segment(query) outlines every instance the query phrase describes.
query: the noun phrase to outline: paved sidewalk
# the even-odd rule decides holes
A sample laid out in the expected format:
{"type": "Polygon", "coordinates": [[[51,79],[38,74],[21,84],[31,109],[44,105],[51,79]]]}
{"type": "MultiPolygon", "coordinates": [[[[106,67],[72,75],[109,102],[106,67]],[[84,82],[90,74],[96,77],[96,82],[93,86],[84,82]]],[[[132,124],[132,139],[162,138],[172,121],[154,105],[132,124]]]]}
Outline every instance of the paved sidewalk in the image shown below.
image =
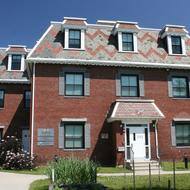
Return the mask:
{"type": "Polygon", "coordinates": [[[40,179],[44,179],[47,178],[46,176],[42,175],[36,175],[22,174],[8,173],[4,172],[0,172],[0,190],[28,190],[31,183],[36,180],[40,179]]]}
{"type": "MultiPolygon", "coordinates": [[[[126,176],[132,176],[133,174],[134,173],[99,173],[98,176],[103,176],[101,177],[106,176],[124,176],[126,174],[126,176]]],[[[137,171],[136,170],[135,175],[149,175],[149,172],[147,171],[137,171]]],[[[165,171],[161,170],[160,173],[160,174],[164,175],[165,174],[173,174],[173,171],[165,171]]],[[[177,171],[174,173],[179,174],[185,174],[190,173],[190,171],[177,171]]],[[[158,171],[153,171],[155,170],[151,171],[151,175],[157,175],[159,174],[158,171]]]]}

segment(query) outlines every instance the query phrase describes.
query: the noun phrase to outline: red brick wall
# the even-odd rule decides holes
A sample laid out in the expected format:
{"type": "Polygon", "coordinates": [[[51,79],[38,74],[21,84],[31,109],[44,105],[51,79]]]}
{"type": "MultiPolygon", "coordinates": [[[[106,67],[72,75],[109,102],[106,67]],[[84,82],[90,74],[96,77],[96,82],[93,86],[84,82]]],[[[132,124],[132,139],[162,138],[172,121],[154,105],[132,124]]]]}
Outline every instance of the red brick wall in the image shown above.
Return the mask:
{"type": "Polygon", "coordinates": [[[3,136],[11,136],[13,135],[19,137],[17,138],[21,138],[21,127],[25,126],[29,126],[29,113],[30,111],[25,109],[24,106],[24,94],[25,90],[30,89],[30,86],[28,85],[16,84],[0,84],[0,88],[4,89],[5,90],[4,103],[4,107],[2,110],[0,107],[0,126],[5,126],[5,128],[3,130],[3,136]]]}
{"type": "MultiPolygon", "coordinates": [[[[58,74],[64,66],[62,65],[47,65],[37,64],[36,67],[35,103],[34,130],[34,153],[42,162],[51,160],[54,155],[64,156],[71,156],[88,157],[99,161],[103,164],[122,163],[123,153],[119,153],[115,154],[117,146],[121,146],[124,139],[122,131],[118,124],[114,126],[106,123],[106,116],[110,107],[118,97],[116,97],[115,88],[115,74],[118,68],[88,66],[86,71],[90,73],[90,95],[83,98],[66,98],[58,95],[58,74]],[[61,122],[61,118],[80,118],[88,118],[87,122],[91,124],[91,148],[84,151],[66,152],[58,148],[58,126],[61,122]],[[37,146],[37,128],[54,128],[55,132],[55,146],[37,146]],[[101,132],[105,132],[109,133],[109,140],[101,139],[100,137],[101,132]]],[[[168,89],[167,78],[168,72],[164,70],[147,69],[141,71],[144,75],[145,84],[145,99],[154,99],[157,106],[162,111],[166,118],[158,122],[158,137],[159,149],[162,154],[162,159],[171,159],[171,154],[175,155],[176,158],[182,158],[184,152],[190,152],[190,149],[181,149],[171,148],[170,131],[170,125],[174,117],[178,117],[178,115],[190,115],[189,107],[190,103],[188,100],[173,100],[172,98],[168,98],[168,89]]],[[[155,149],[155,142],[154,129],[151,129],[151,146],[155,149]]],[[[153,154],[155,158],[155,152],[153,154]]]]}

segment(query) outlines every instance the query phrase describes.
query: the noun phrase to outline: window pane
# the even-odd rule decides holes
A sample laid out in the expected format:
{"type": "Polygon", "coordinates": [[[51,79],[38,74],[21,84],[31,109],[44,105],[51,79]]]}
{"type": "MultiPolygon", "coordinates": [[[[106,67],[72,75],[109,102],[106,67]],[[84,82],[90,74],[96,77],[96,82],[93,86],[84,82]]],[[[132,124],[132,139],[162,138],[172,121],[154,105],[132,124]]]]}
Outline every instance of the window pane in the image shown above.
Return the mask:
{"type": "Polygon", "coordinates": [[[177,36],[173,36],[171,37],[172,43],[172,53],[177,54],[182,54],[181,39],[182,38],[177,36]]]}
{"type": "Polygon", "coordinates": [[[0,108],[3,108],[4,106],[4,90],[0,90],[0,108]]]}
{"type": "Polygon", "coordinates": [[[66,80],[65,91],[66,95],[74,95],[79,96],[83,95],[84,84],[83,83],[83,74],[66,74],[66,80]]]}
{"type": "Polygon", "coordinates": [[[177,146],[190,146],[190,125],[188,124],[177,124],[176,127],[176,142],[177,146]]]}
{"type": "Polygon", "coordinates": [[[137,77],[135,76],[131,76],[130,79],[130,84],[128,85],[133,86],[137,86],[137,77]]]}
{"type": "Polygon", "coordinates": [[[65,147],[68,148],[83,148],[83,141],[84,137],[83,134],[83,130],[84,126],[82,125],[77,124],[75,125],[65,125],[65,147]]]}
{"type": "Polygon", "coordinates": [[[137,88],[135,87],[130,87],[130,96],[137,96],[137,88]]]}
{"type": "Polygon", "coordinates": [[[21,56],[19,55],[13,55],[12,57],[12,61],[11,70],[20,70],[21,68],[21,56]]]}
{"type": "Polygon", "coordinates": [[[123,42],[133,42],[133,34],[128,33],[124,33],[123,32],[122,37],[123,42]]]}
{"type": "Polygon", "coordinates": [[[121,93],[122,96],[130,96],[130,89],[129,91],[130,87],[122,87],[121,90],[122,90],[121,93]]]}
{"type": "Polygon", "coordinates": [[[69,30],[69,48],[80,48],[81,38],[80,40],[81,31],[79,30],[69,30]]]}
{"type": "Polygon", "coordinates": [[[2,90],[0,90],[0,99],[3,99],[4,97],[4,91],[2,90]]]}
{"type": "Polygon", "coordinates": [[[172,80],[173,92],[173,96],[176,97],[187,97],[188,95],[188,90],[187,79],[184,77],[173,77],[172,80]]]}

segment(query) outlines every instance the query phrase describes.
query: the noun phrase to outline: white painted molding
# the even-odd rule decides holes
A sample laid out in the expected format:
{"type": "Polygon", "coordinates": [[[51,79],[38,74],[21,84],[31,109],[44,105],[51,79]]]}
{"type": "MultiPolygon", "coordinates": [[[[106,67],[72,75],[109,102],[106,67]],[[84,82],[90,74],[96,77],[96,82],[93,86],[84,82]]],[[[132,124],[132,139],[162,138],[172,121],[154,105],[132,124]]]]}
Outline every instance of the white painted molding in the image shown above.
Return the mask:
{"type": "Polygon", "coordinates": [[[126,102],[139,103],[154,103],[154,100],[138,99],[116,99],[116,102],[126,102]]]}
{"type": "Polygon", "coordinates": [[[84,65],[91,65],[104,66],[108,66],[119,67],[117,66],[125,67],[129,67],[148,68],[156,68],[175,69],[179,69],[186,70],[186,69],[190,70],[190,64],[181,64],[175,63],[175,62],[171,64],[165,63],[156,63],[148,62],[150,63],[144,62],[136,62],[118,61],[108,61],[94,60],[76,59],[68,59],[50,58],[28,58],[27,61],[29,63],[34,63],[34,62],[38,63],[49,64],[64,64],[71,65],[69,64],[84,65]]]}
{"type": "Polygon", "coordinates": [[[64,122],[87,122],[87,118],[62,118],[61,121],[64,122]]]}
{"type": "Polygon", "coordinates": [[[133,33],[133,42],[134,52],[138,52],[137,41],[137,33],[133,33]]]}
{"type": "Polygon", "coordinates": [[[171,35],[167,36],[167,42],[168,54],[171,55],[172,53],[172,47],[171,36],[169,36],[171,35]]]}
{"type": "Polygon", "coordinates": [[[4,129],[6,127],[4,126],[0,126],[0,129],[4,129]]]}
{"type": "Polygon", "coordinates": [[[185,37],[183,35],[181,38],[182,51],[182,55],[186,55],[186,50],[185,41],[185,37]]]}
{"type": "Polygon", "coordinates": [[[88,19],[86,18],[71,17],[64,17],[64,20],[77,20],[86,21],[88,19]]]}
{"type": "Polygon", "coordinates": [[[175,122],[180,121],[178,122],[183,121],[190,122],[190,118],[173,118],[173,121],[177,121],[175,122]]]}
{"type": "Polygon", "coordinates": [[[69,29],[67,27],[65,30],[65,36],[64,34],[65,38],[64,40],[65,44],[64,42],[64,48],[68,49],[69,47],[69,29]]]}
{"type": "Polygon", "coordinates": [[[14,53],[9,53],[8,56],[8,71],[19,71],[17,72],[22,71],[23,72],[24,71],[25,61],[25,53],[19,52],[21,53],[16,52],[14,53]],[[21,57],[20,70],[13,70],[11,69],[12,65],[12,56],[14,55],[20,55],[21,57]]]}
{"type": "Polygon", "coordinates": [[[83,28],[81,31],[81,49],[85,49],[85,30],[83,28]]]}
{"type": "Polygon", "coordinates": [[[122,32],[118,32],[118,48],[119,52],[123,51],[122,46],[122,32]]]}

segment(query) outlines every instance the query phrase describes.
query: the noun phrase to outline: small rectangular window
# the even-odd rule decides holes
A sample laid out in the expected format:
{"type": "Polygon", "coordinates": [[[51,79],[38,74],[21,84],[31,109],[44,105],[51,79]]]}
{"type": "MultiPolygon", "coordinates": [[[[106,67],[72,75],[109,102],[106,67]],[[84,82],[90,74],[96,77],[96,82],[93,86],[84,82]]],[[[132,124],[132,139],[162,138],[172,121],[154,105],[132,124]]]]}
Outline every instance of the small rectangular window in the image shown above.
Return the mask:
{"type": "Polygon", "coordinates": [[[25,103],[24,101],[25,105],[25,108],[28,109],[30,108],[31,95],[31,91],[25,91],[25,97],[24,95],[25,103]]]}
{"type": "Polygon", "coordinates": [[[173,93],[173,97],[187,97],[189,96],[188,89],[188,85],[187,78],[185,77],[172,77],[172,83],[173,93]]]}
{"type": "Polygon", "coordinates": [[[4,90],[0,90],[0,108],[4,108],[4,90]]]}
{"type": "Polygon", "coordinates": [[[12,61],[11,70],[21,70],[21,55],[12,55],[12,61]]]}
{"type": "Polygon", "coordinates": [[[176,145],[179,146],[190,146],[190,124],[181,123],[180,125],[180,123],[175,125],[176,129],[176,145]]]}
{"type": "Polygon", "coordinates": [[[150,144],[148,142],[148,128],[145,128],[145,145],[146,145],[150,144]]]}
{"type": "Polygon", "coordinates": [[[70,28],[69,33],[69,48],[81,48],[81,31],[79,30],[71,30],[70,28]]]}
{"type": "Polygon", "coordinates": [[[0,129],[0,140],[2,140],[3,136],[3,129],[0,129]]]}
{"type": "Polygon", "coordinates": [[[84,78],[83,74],[77,73],[66,73],[65,78],[65,95],[68,96],[83,96],[84,94],[84,78]]]}
{"type": "Polygon", "coordinates": [[[66,124],[65,127],[65,134],[64,132],[65,136],[65,144],[64,142],[65,146],[63,146],[67,149],[77,149],[84,148],[84,125],[82,124],[66,124]]]}
{"type": "Polygon", "coordinates": [[[122,50],[125,51],[134,51],[133,40],[133,34],[131,33],[122,33],[122,50]]]}
{"type": "Polygon", "coordinates": [[[172,53],[175,54],[182,54],[182,51],[181,38],[180,36],[173,36],[171,37],[172,43],[172,53]]]}
{"type": "Polygon", "coordinates": [[[138,81],[138,76],[128,75],[122,75],[121,78],[121,96],[132,97],[137,97],[139,96],[138,81]]]}

